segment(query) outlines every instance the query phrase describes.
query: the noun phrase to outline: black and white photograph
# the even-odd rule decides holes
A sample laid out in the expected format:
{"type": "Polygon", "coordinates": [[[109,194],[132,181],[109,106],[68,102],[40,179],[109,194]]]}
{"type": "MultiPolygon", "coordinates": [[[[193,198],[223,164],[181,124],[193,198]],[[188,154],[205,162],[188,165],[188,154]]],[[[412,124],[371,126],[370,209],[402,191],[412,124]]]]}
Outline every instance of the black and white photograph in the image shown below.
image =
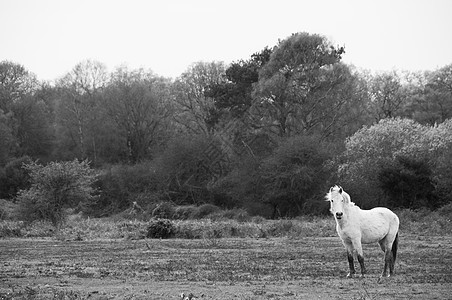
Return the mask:
{"type": "Polygon", "coordinates": [[[0,0],[0,300],[171,300],[289,300],[302,299],[377,300],[452,299],[452,0],[226,0],[0,0]]]}

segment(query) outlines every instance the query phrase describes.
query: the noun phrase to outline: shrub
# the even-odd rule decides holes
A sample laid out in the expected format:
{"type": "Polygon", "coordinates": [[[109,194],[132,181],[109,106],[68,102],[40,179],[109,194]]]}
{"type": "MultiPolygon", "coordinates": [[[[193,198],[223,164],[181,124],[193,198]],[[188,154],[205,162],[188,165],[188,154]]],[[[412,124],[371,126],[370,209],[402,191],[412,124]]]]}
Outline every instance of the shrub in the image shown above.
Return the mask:
{"type": "Polygon", "coordinates": [[[25,164],[24,168],[28,170],[31,178],[31,187],[27,190],[22,190],[17,197],[20,207],[21,217],[27,221],[40,220],[50,220],[54,226],[59,226],[64,222],[65,216],[65,208],[75,207],[81,203],[92,201],[94,197],[95,190],[92,186],[97,176],[96,171],[90,168],[88,161],[81,161],[75,160],[70,162],[53,162],[45,166],[40,165],[36,163],[25,164]]]}
{"type": "Polygon", "coordinates": [[[447,217],[450,219],[452,219],[452,202],[450,203],[445,205],[441,207],[437,210],[437,213],[442,216],[447,217]]]}
{"type": "Polygon", "coordinates": [[[179,137],[169,142],[168,146],[165,152],[154,159],[157,177],[159,178],[159,188],[171,197],[171,201],[177,204],[193,203],[199,199],[203,199],[208,202],[212,200],[213,196],[207,185],[212,181],[213,174],[219,174],[224,172],[223,165],[218,163],[218,157],[225,155],[222,151],[220,142],[214,138],[202,136],[190,136],[186,137],[179,137]]]}
{"type": "Polygon", "coordinates": [[[159,220],[155,220],[151,221],[148,227],[146,237],[149,238],[157,238],[164,239],[169,238],[173,236],[175,232],[175,227],[171,221],[166,219],[157,219],[159,220]]]}
{"type": "Polygon", "coordinates": [[[23,222],[11,221],[2,221],[0,224],[0,238],[11,237],[22,237],[23,235],[22,230],[24,226],[23,222]]]}
{"type": "Polygon", "coordinates": [[[7,164],[4,169],[4,173],[0,175],[0,198],[2,197],[10,199],[10,198],[14,198],[19,190],[29,188],[30,186],[30,177],[27,170],[23,168],[23,164],[28,164],[33,161],[27,156],[23,157],[19,158],[12,161],[7,164]]]}
{"type": "Polygon", "coordinates": [[[200,206],[199,206],[195,212],[193,218],[197,219],[201,219],[206,217],[212,214],[220,212],[221,210],[220,208],[212,204],[204,204],[200,206]]]}
{"type": "Polygon", "coordinates": [[[262,170],[263,189],[265,193],[263,196],[263,201],[273,207],[272,219],[279,216],[286,217],[291,217],[302,214],[304,212],[301,208],[306,201],[322,193],[324,189],[324,185],[331,173],[327,166],[326,162],[331,158],[331,146],[322,141],[320,137],[312,136],[295,136],[285,140],[278,146],[270,157],[263,161],[262,170]]]}
{"type": "Polygon", "coordinates": [[[417,208],[422,207],[429,207],[431,208],[438,207],[438,200],[434,193],[435,187],[432,178],[432,172],[429,166],[428,162],[414,160],[407,157],[400,156],[396,158],[396,163],[383,168],[378,174],[378,179],[381,188],[389,198],[388,204],[392,207],[417,208]]]}
{"type": "Polygon", "coordinates": [[[197,209],[197,207],[193,205],[183,205],[181,206],[177,206],[175,209],[175,211],[173,217],[175,219],[181,220],[185,220],[193,218],[196,213],[197,209]]]}
{"type": "Polygon", "coordinates": [[[251,221],[251,217],[245,209],[238,208],[234,208],[236,209],[224,210],[219,212],[213,213],[209,215],[209,218],[213,220],[235,220],[241,222],[251,221]]]}
{"type": "Polygon", "coordinates": [[[160,202],[160,195],[156,192],[158,179],[153,164],[149,162],[143,162],[135,165],[115,165],[104,169],[99,179],[99,188],[101,191],[100,198],[95,205],[91,207],[89,213],[95,216],[101,216],[108,212],[108,214],[117,213],[126,209],[130,206],[134,200],[144,206],[155,203],[160,202]]]}
{"type": "Polygon", "coordinates": [[[175,209],[172,203],[168,202],[160,202],[162,203],[158,203],[152,211],[152,215],[154,218],[163,219],[172,219],[175,213],[175,209]]]}

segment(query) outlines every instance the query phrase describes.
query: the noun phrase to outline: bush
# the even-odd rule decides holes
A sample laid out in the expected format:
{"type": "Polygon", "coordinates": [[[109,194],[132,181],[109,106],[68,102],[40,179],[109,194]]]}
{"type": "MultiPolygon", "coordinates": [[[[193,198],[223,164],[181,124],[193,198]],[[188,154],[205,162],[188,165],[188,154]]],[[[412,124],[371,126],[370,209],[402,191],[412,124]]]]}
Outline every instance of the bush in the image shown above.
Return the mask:
{"type": "Polygon", "coordinates": [[[148,227],[146,237],[149,238],[155,238],[164,239],[169,238],[173,236],[175,232],[175,227],[171,221],[166,219],[157,219],[159,220],[155,220],[151,221],[148,227]]]}
{"type": "Polygon", "coordinates": [[[221,220],[235,220],[239,222],[246,222],[251,220],[251,217],[245,209],[237,208],[235,209],[225,210],[218,212],[210,214],[209,217],[212,220],[216,220],[214,221],[221,220]]]}
{"type": "Polygon", "coordinates": [[[10,199],[15,197],[19,190],[29,188],[30,186],[30,177],[27,170],[23,168],[23,164],[28,164],[32,162],[29,156],[25,156],[14,160],[10,162],[5,166],[4,171],[0,176],[0,198],[6,198],[10,199]]]}
{"type": "Polygon", "coordinates": [[[447,217],[450,219],[452,219],[452,202],[450,203],[445,205],[441,207],[437,210],[437,213],[442,216],[447,217]]]}
{"type": "Polygon", "coordinates": [[[305,213],[302,209],[303,205],[310,199],[318,196],[325,189],[324,185],[331,173],[326,163],[332,156],[330,145],[323,143],[320,137],[312,136],[296,136],[284,140],[275,150],[271,156],[262,162],[262,177],[264,194],[262,200],[273,208],[272,218],[281,217],[292,217],[305,213]]]}
{"type": "Polygon", "coordinates": [[[23,235],[22,230],[24,226],[23,222],[9,221],[4,221],[0,223],[0,238],[11,237],[22,237],[23,235]]]}
{"type": "Polygon", "coordinates": [[[149,162],[143,162],[135,165],[115,165],[105,169],[102,173],[99,179],[99,188],[101,191],[100,198],[95,205],[90,207],[89,214],[96,216],[102,216],[106,214],[110,214],[117,213],[126,209],[130,206],[134,200],[144,206],[156,203],[160,201],[160,195],[156,192],[158,179],[153,164],[149,162]]]}
{"type": "Polygon", "coordinates": [[[401,156],[396,158],[396,163],[392,165],[383,168],[378,174],[378,178],[380,187],[389,198],[388,205],[391,207],[416,208],[424,207],[435,208],[439,206],[438,199],[434,193],[435,186],[432,177],[432,172],[429,166],[428,162],[414,160],[406,157],[401,156]]]}
{"type": "Polygon", "coordinates": [[[211,181],[214,175],[224,172],[223,168],[223,164],[218,163],[220,158],[224,155],[220,146],[220,142],[214,138],[210,138],[203,136],[190,136],[186,137],[178,137],[170,142],[165,152],[154,159],[157,177],[159,178],[159,189],[165,192],[165,194],[170,196],[172,202],[179,204],[193,203],[202,199],[207,202],[211,202],[214,196],[208,188],[208,185],[211,181]]]}
{"type": "Polygon", "coordinates": [[[152,215],[154,218],[163,219],[171,219],[173,218],[175,213],[175,209],[172,203],[168,202],[160,202],[162,203],[158,203],[152,211],[152,215]]]}
{"type": "Polygon", "coordinates": [[[180,206],[175,207],[175,211],[173,217],[174,219],[183,220],[191,219],[195,216],[197,209],[197,207],[193,205],[184,205],[180,206]]]}
{"type": "Polygon", "coordinates": [[[29,221],[38,220],[50,220],[54,226],[59,226],[65,221],[65,209],[78,206],[81,203],[85,203],[94,200],[94,196],[95,190],[92,186],[97,176],[96,171],[90,168],[88,161],[81,161],[75,160],[70,162],[53,162],[45,166],[34,163],[24,165],[24,168],[29,171],[32,185],[28,190],[22,190],[17,197],[19,203],[22,219],[29,221]]]}
{"type": "Polygon", "coordinates": [[[199,206],[195,212],[195,213],[193,216],[193,218],[197,219],[201,219],[206,217],[212,214],[220,212],[221,210],[220,208],[212,204],[204,204],[200,206],[199,206]]]}

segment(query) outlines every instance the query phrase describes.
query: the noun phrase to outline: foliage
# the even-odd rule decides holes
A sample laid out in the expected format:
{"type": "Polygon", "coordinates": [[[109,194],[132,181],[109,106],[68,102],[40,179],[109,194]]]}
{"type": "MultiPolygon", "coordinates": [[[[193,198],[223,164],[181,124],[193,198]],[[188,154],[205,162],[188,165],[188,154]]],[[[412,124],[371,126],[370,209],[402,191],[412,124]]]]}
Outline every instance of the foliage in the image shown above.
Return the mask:
{"type": "Polygon", "coordinates": [[[418,161],[400,156],[396,160],[396,164],[388,166],[382,168],[378,175],[378,180],[383,191],[389,197],[388,201],[388,205],[392,207],[414,208],[425,207],[434,208],[438,205],[438,201],[434,191],[435,188],[432,179],[432,172],[427,163],[422,161],[418,161]]]}
{"type": "Polygon", "coordinates": [[[152,211],[152,215],[154,218],[161,219],[171,219],[174,217],[175,213],[175,207],[169,202],[163,202],[156,204],[155,208],[152,211]]]}
{"type": "Polygon", "coordinates": [[[45,166],[32,162],[23,166],[29,172],[31,180],[31,187],[26,190],[22,190],[17,197],[20,207],[22,218],[28,221],[39,219],[51,221],[53,225],[59,226],[64,222],[65,216],[65,208],[71,207],[75,207],[80,204],[94,201],[96,190],[92,187],[97,177],[97,172],[90,168],[88,161],[81,161],[76,160],[68,162],[50,163],[45,166]]]}
{"type": "Polygon", "coordinates": [[[192,219],[196,212],[197,208],[195,205],[180,205],[182,206],[177,206],[174,213],[173,218],[179,220],[183,220],[192,219]]]}
{"type": "Polygon", "coordinates": [[[303,211],[303,205],[309,200],[313,198],[318,199],[321,193],[325,188],[325,183],[330,175],[330,170],[326,166],[326,162],[332,156],[328,151],[328,146],[316,137],[310,136],[299,136],[284,140],[270,157],[263,162],[262,167],[262,172],[263,188],[265,192],[263,200],[274,208],[273,217],[282,216],[291,216],[298,215],[302,213],[314,213],[314,211],[310,212],[303,211]]]}
{"type": "Polygon", "coordinates": [[[330,126],[323,126],[335,121],[344,103],[345,98],[338,97],[339,93],[329,93],[344,83],[349,75],[349,70],[344,66],[339,64],[342,55],[345,51],[343,47],[336,48],[324,37],[319,35],[306,33],[296,33],[284,40],[280,41],[271,54],[269,61],[263,66],[259,73],[259,80],[255,88],[254,95],[253,112],[258,115],[262,126],[282,137],[303,134],[321,127],[320,133],[330,126]]]}
{"type": "Polygon", "coordinates": [[[28,173],[26,169],[22,168],[23,164],[27,164],[33,162],[29,156],[25,156],[20,158],[13,160],[8,163],[0,174],[0,198],[5,198],[9,199],[14,198],[19,190],[28,188],[30,184],[30,178],[28,173]]]}
{"type": "Polygon", "coordinates": [[[153,238],[164,239],[169,238],[173,236],[175,232],[175,227],[171,221],[166,219],[156,219],[158,220],[151,221],[148,227],[147,233],[146,236],[148,238],[153,238]]]}
{"type": "Polygon", "coordinates": [[[1,221],[0,224],[0,238],[20,237],[24,236],[22,231],[24,227],[25,227],[23,222],[7,221],[1,221]]]}
{"type": "Polygon", "coordinates": [[[447,184],[451,182],[450,163],[449,157],[452,145],[452,139],[449,120],[438,126],[431,127],[425,126],[408,119],[395,118],[382,120],[376,125],[369,127],[364,127],[346,141],[346,150],[342,158],[343,163],[339,165],[339,175],[342,182],[355,198],[355,202],[365,208],[380,205],[390,205],[407,207],[407,205],[436,207],[450,201],[451,189],[447,184]],[[409,200],[410,196],[416,197],[409,200]],[[414,194],[406,193],[409,191],[414,194]]]}
{"type": "Polygon", "coordinates": [[[165,152],[158,156],[155,160],[156,173],[159,180],[159,189],[172,201],[177,204],[196,204],[210,201],[214,197],[207,187],[214,177],[223,174],[227,169],[227,165],[224,160],[227,158],[221,147],[220,141],[213,137],[208,137],[197,135],[195,136],[179,137],[169,142],[168,146],[165,152]]]}
{"type": "Polygon", "coordinates": [[[339,176],[343,186],[355,197],[354,201],[363,208],[367,208],[378,205],[384,205],[384,196],[380,188],[378,179],[378,175],[383,167],[388,167],[394,164],[395,158],[406,153],[408,149],[419,143],[426,132],[425,127],[409,119],[384,119],[374,126],[364,127],[346,140],[346,149],[341,160],[345,161],[339,167],[339,176]]]}
{"type": "Polygon", "coordinates": [[[108,115],[115,123],[118,129],[119,134],[127,147],[127,158],[131,163],[136,163],[149,158],[152,154],[150,150],[159,146],[159,145],[165,137],[168,119],[172,113],[172,107],[169,101],[168,80],[154,75],[141,69],[131,71],[126,68],[118,68],[112,76],[112,81],[106,90],[105,105],[108,115]]]}
{"type": "Polygon", "coordinates": [[[232,116],[238,118],[242,117],[252,104],[252,99],[253,85],[258,82],[259,70],[269,61],[272,50],[267,47],[261,51],[252,55],[250,59],[234,62],[229,66],[225,72],[225,76],[227,80],[217,83],[211,83],[206,91],[206,95],[213,98],[215,107],[223,112],[230,112],[232,116]]]}
{"type": "Polygon", "coordinates": [[[176,96],[177,108],[178,112],[174,117],[177,123],[184,127],[190,134],[208,134],[213,132],[215,127],[219,120],[220,114],[212,98],[207,92],[209,87],[223,84],[225,80],[223,77],[225,70],[224,62],[198,62],[192,64],[175,82],[173,86],[176,96]]]}
{"type": "Polygon", "coordinates": [[[176,205],[196,205],[180,210],[179,218],[188,218],[197,213],[200,205],[208,203],[223,208],[241,208],[251,215],[272,216],[290,214],[325,213],[324,203],[318,201],[329,181],[343,185],[363,208],[379,205],[413,206],[424,205],[435,207],[452,202],[452,100],[452,64],[432,71],[416,72],[391,71],[372,74],[341,62],[345,50],[321,35],[299,32],[279,41],[274,47],[265,48],[246,59],[233,62],[227,66],[222,62],[198,62],[190,65],[184,73],[174,80],[156,75],[152,71],[121,66],[109,73],[103,62],[83,60],[54,83],[40,82],[33,73],[20,64],[8,61],[0,61],[0,197],[9,199],[25,188],[19,198],[31,204],[27,209],[22,205],[22,212],[34,218],[42,218],[43,210],[34,210],[35,205],[45,202],[43,194],[34,188],[29,189],[27,175],[19,167],[26,156],[41,163],[89,159],[94,167],[102,170],[98,201],[84,201],[79,209],[93,216],[105,216],[125,210],[135,201],[148,211],[141,218],[148,218],[156,204],[169,201],[176,205]],[[317,137],[325,144],[311,150],[300,144],[300,153],[305,152],[308,157],[324,157],[321,165],[315,159],[292,163],[289,157],[296,154],[293,139],[311,138],[314,145],[317,137]],[[418,186],[416,201],[407,201],[406,189],[394,186],[417,182],[422,176],[428,183],[418,186]],[[344,155],[338,155],[346,144],[344,155]]]}
{"type": "Polygon", "coordinates": [[[406,93],[404,93],[399,75],[394,70],[393,72],[381,73],[375,75],[370,78],[369,83],[371,99],[370,104],[369,102],[370,109],[373,113],[375,119],[378,120],[396,117],[403,104],[405,101],[406,93]]]}
{"type": "Polygon", "coordinates": [[[156,203],[162,200],[156,191],[160,180],[153,164],[148,161],[145,161],[132,165],[119,164],[111,166],[105,167],[100,174],[98,182],[98,186],[100,193],[98,201],[86,208],[89,213],[96,216],[104,216],[124,210],[130,206],[135,200],[141,205],[146,205],[156,203]]]}

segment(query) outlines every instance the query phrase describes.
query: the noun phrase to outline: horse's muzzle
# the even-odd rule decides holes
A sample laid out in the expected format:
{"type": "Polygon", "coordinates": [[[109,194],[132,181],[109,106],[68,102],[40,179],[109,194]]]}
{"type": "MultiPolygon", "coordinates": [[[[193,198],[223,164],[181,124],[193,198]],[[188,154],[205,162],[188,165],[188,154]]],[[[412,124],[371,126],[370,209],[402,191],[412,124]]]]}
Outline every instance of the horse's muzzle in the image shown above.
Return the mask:
{"type": "Polygon", "coordinates": [[[337,219],[341,219],[343,215],[343,212],[336,212],[336,217],[337,219]]]}

